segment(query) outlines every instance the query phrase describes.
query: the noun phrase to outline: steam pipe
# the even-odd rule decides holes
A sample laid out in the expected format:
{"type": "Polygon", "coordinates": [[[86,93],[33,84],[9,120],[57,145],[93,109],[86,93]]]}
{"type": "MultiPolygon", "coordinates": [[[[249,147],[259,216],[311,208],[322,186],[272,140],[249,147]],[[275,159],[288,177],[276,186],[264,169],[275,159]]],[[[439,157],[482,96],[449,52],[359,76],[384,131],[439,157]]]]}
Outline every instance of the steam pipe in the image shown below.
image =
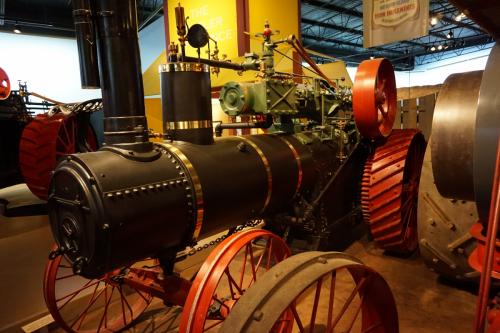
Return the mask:
{"type": "Polygon", "coordinates": [[[105,144],[140,152],[152,149],[152,144],[148,142],[147,123],[145,112],[143,86],[138,39],[136,0],[96,0],[95,5],[95,19],[97,23],[97,39],[100,79],[100,84],[102,91],[103,107],[105,116],[104,123],[105,144]]]}
{"type": "Polygon", "coordinates": [[[190,62],[198,62],[209,65],[209,66],[222,68],[235,70],[239,71],[252,70],[257,70],[259,69],[259,65],[257,62],[253,63],[248,66],[243,65],[241,64],[233,63],[225,61],[219,61],[201,58],[197,58],[193,57],[185,56],[183,61],[190,62]]]}
{"type": "Polygon", "coordinates": [[[250,129],[254,128],[265,129],[269,128],[273,123],[273,121],[272,116],[268,116],[265,121],[251,122],[247,122],[225,123],[221,123],[217,124],[215,128],[215,132],[216,136],[220,137],[222,135],[222,131],[225,129],[250,129]]]}

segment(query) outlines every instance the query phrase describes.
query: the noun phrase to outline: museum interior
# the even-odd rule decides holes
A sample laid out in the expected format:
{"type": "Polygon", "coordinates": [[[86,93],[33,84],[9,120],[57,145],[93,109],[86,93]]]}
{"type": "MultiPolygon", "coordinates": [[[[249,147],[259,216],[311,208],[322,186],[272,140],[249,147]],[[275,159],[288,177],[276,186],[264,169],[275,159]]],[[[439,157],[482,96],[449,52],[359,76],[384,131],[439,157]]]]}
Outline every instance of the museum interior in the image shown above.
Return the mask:
{"type": "Polygon", "coordinates": [[[500,332],[500,49],[500,1],[491,0],[0,0],[0,333],[98,332],[345,333],[492,333],[500,332]]]}

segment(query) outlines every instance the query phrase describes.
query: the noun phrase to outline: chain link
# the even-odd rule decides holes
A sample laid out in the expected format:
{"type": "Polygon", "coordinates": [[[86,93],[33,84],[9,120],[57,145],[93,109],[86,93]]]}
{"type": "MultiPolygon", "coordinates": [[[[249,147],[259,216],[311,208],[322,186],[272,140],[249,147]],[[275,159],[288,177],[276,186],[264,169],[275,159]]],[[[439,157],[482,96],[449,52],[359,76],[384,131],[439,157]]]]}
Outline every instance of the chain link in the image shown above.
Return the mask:
{"type": "Polygon", "coordinates": [[[221,236],[207,243],[202,246],[194,246],[187,254],[188,256],[192,256],[201,251],[218,244],[231,235],[236,234],[234,233],[240,232],[247,228],[251,228],[256,226],[263,222],[263,220],[259,219],[255,220],[250,220],[244,224],[240,225],[233,229],[230,229],[227,234],[221,236]]]}

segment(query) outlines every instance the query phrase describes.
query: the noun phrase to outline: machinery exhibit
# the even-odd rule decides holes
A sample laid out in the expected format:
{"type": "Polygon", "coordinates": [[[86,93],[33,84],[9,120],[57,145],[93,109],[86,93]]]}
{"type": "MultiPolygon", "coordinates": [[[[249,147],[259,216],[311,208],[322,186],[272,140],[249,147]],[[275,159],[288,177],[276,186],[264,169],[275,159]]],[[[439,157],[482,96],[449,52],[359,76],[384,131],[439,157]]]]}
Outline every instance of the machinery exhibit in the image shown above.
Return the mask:
{"type": "MultiPolygon", "coordinates": [[[[141,18],[146,3],[134,0],[72,0],[70,9],[80,87],[100,92],[100,97],[67,103],[31,91],[19,80],[19,90],[12,90],[7,70],[0,71],[0,206],[0,261],[17,260],[13,253],[22,247],[30,262],[15,268],[2,284],[10,285],[20,276],[31,279],[19,301],[1,312],[26,310],[27,314],[4,326],[0,315],[0,332],[138,332],[375,332],[386,333],[426,331],[418,322],[408,300],[413,297],[423,307],[439,306],[441,296],[453,305],[455,291],[458,304],[468,303],[467,332],[500,332],[498,228],[500,203],[500,103],[496,82],[500,76],[500,46],[493,43],[500,34],[500,27],[488,13],[465,0],[446,1],[440,19],[446,22],[448,13],[458,10],[462,18],[450,22],[466,30],[466,19],[493,44],[483,69],[449,74],[432,94],[412,96],[412,87],[400,87],[401,58],[411,59],[404,50],[395,59],[384,58],[384,45],[364,49],[381,51],[381,57],[362,53],[351,86],[346,78],[332,75],[324,59],[334,59],[348,73],[344,61],[308,48],[308,30],[281,36],[279,20],[261,19],[258,32],[250,31],[249,2],[236,1],[237,23],[246,44],[233,59],[222,53],[225,41],[218,32],[218,15],[207,25],[199,23],[209,5],[160,2],[147,18],[141,18]],[[163,52],[153,63],[156,73],[151,85],[143,65],[146,28],[162,12],[163,52]],[[17,206],[26,205],[26,196],[43,208],[35,223],[30,220],[32,213],[18,213],[17,206]],[[423,292],[405,278],[428,280],[423,292]],[[423,97],[431,95],[433,104],[424,106],[423,97]],[[41,274],[26,271],[34,264],[41,274]],[[408,88],[408,99],[398,96],[408,88]],[[35,238],[29,251],[28,235],[35,238]],[[283,71],[285,60],[292,69],[283,71]],[[48,248],[40,257],[34,252],[48,248]]],[[[342,0],[327,2],[305,1],[306,6],[320,6],[363,19],[363,12],[339,7],[342,0]]],[[[309,24],[357,34],[355,26],[340,28],[327,19],[309,24]]],[[[433,1],[413,1],[424,11],[437,9],[433,1]]],[[[298,0],[299,29],[309,18],[298,0]]],[[[378,1],[359,2],[360,11],[377,5],[378,1]]],[[[428,32],[435,37],[450,39],[441,31],[428,32]]],[[[436,326],[436,332],[452,331],[447,327],[436,326]]],[[[490,4],[492,12],[500,12],[500,5],[490,4]]]]}

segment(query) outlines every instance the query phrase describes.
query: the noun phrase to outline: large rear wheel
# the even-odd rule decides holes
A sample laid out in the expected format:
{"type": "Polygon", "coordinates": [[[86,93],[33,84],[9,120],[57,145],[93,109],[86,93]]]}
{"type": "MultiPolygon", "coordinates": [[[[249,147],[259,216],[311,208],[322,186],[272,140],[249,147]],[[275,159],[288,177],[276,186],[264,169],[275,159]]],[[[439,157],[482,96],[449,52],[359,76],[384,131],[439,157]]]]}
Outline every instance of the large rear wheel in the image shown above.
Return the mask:
{"type": "Polygon", "coordinates": [[[219,332],[223,333],[236,332],[346,332],[395,333],[399,332],[397,312],[393,296],[385,280],[376,272],[360,263],[357,259],[338,252],[305,252],[291,257],[276,265],[249,289],[235,306],[219,332]],[[291,317],[285,315],[291,313],[291,317]]]}

